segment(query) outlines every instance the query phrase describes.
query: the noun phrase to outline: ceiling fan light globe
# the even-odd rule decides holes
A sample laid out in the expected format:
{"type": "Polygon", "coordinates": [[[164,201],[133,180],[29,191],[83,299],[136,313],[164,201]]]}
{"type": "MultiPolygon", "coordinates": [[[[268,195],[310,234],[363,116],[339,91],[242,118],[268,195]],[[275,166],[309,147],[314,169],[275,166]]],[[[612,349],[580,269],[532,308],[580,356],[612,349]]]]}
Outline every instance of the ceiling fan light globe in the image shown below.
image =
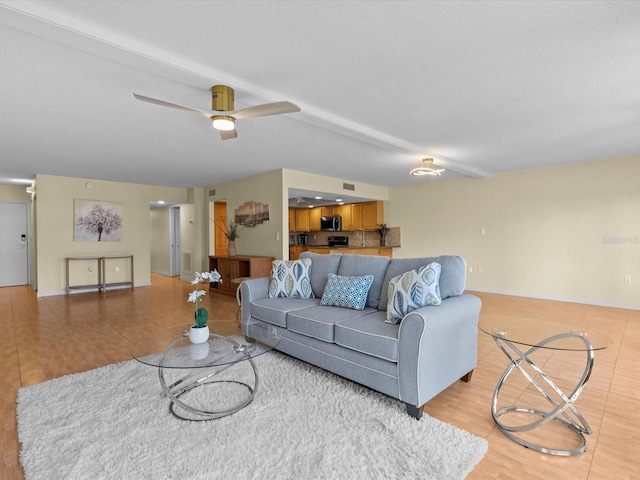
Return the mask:
{"type": "Polygon", "coordinates": [[[235,118],[228,116],[213,116],[212,119],[212,124],[215,129],[223,131],[232,131],[235,127],[235,118]]]}
{"type": "Polygon", "coordinates": [[[422,166],[414,169],[410,171],[410,175],[415,176],[422,176],[426,175],[435,176],[440,176],[446,169],[436,168],[433,163],[433,159],[425,158],[422,162],[422,166]]]}

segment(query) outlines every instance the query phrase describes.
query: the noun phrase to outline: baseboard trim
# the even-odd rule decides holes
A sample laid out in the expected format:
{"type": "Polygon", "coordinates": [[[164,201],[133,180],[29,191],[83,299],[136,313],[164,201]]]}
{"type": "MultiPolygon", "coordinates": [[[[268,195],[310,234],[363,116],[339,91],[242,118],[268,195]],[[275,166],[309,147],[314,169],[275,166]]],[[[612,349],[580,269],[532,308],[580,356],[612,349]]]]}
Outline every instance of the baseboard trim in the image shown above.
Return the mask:
{"type": "Polygon", "coordinates": [[[607,307],[612,308],[618,308],[632,310],[640,310],[640,305],[636,304],[626,304],[614,302],[601,301],[597,300],[557,296],[540,294],[535,294],[524,292],[519,292],[504,290],[489,289],[466,286],[468,287],[464,290],[470,293],[477,292],[521,297],[565,302],[607,307]]]}

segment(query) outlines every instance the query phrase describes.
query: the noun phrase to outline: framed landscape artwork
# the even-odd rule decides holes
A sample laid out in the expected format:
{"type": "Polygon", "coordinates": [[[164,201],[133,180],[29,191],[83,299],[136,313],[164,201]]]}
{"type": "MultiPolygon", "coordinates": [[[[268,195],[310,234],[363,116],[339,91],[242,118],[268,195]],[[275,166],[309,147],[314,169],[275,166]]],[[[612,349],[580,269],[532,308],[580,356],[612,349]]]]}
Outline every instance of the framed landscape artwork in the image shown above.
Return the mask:
{"type": "Polygon", "coordinates": [[[105,201],[74,199],[74,241],[101,242],[113,242],[122,241],[122,214],[123,208],[122,203],[105,201]]]}

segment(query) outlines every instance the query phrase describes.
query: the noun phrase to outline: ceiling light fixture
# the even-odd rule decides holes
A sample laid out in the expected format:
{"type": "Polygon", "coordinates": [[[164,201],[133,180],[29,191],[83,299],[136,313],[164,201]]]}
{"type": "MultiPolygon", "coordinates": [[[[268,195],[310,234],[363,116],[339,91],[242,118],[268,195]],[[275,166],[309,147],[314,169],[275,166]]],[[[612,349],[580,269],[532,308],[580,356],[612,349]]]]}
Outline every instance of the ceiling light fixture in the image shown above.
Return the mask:
{"type": "Polygon", "coordinates": [[[233,117],[220,115],[212,116],[212,124],[215,129],[223,131],[229,131],[234,130],[235,126],[235,120],[233,117]]]}
{"type": "Polygon", "coordinates": [[[422,166],[414,169],[410,171],[410,174],[414,176],[425,176],[423,175],[439,176],[446,170],[441,168],[437,168],[433,163],[433,158],[424,158],[422,161],[422,166]]]}

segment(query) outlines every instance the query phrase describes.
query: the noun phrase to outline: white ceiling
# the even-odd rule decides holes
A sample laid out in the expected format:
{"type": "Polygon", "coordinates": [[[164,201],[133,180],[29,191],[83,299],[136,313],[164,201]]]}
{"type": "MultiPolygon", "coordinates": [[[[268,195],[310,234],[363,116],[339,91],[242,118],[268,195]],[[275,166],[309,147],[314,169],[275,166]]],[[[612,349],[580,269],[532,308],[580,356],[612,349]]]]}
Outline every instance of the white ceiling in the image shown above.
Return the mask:
{"type": "Polygon", "coordinates": [[[0,0],[0,184],[15,178],[32,178],[36,173],[180,187],[204,187],[275,169],[285,168],[383,186],[397,186],[434,180],[408,176],[426,155],[448,170],[441,178],[480,177],[508,171],[640,154],[640,1],[543,2],[333,1],[16,1],[0,0]],[[237,121],[238,138],[223,142],[207,121],[198,115],[136,101],[132,92],[209,110],[211,85],[228,84],[236,90],[236,108],[285,99],[300,105],[300,113],[237,121]]]}

